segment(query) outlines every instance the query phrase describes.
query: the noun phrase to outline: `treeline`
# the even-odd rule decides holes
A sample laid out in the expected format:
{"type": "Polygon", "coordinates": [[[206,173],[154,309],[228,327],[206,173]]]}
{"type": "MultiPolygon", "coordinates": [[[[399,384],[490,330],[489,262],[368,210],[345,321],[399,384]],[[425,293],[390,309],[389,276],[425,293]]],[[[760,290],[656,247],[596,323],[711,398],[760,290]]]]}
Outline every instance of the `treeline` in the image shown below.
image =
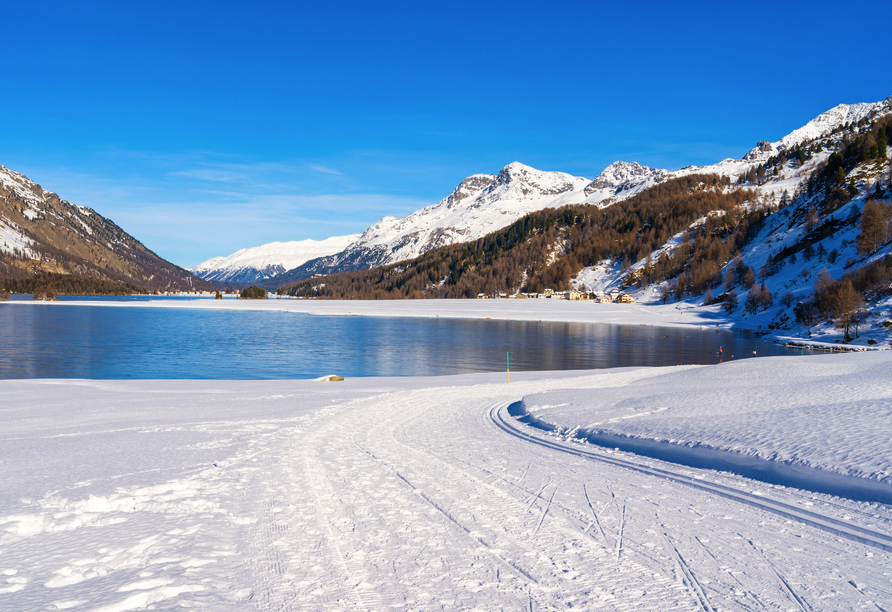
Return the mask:
{"type": "Polygon", "coordinates": [[[730,179],[713,175],[693,175],[667,181],[623,202],[602,209],[592,205],[580,205],[535,212],[500,230],[473,242],[447,246],[429,252],[413,260],[369,270],[346,272],[308,279],[280,287],[278,292],[303,297],[346,299],[469,298],[482,293],[568,289],[571,278],[583,268],[608,259],[620,262],[628,269],[634,262],[647,257],[646,267],[635,275],[628,275],[629,282],[644,285],[679,276],[675,291],[698,293],[721,282],[720,269],[754,234],[767,213],[763,210],[748,211],[741,205],[756,198],[751,191],[737,189],[729,192],[730,179]],[[651,262],[650,253],[680,234],[677,246],[651,262]],[[687,231],[697,219],[704,219],[695,230],[687,231]]]}
{"type": "Polygon", "coordinates": [[[44,295],[50,296],[59,295],[129,295],[133,293],[145,293],[149,292],[146,288],[132,284],[102,279],[61,274],[45,273],[40,273],[30,277],[20,278],[0,277],[0,293],[10,293],[44,295]]]}

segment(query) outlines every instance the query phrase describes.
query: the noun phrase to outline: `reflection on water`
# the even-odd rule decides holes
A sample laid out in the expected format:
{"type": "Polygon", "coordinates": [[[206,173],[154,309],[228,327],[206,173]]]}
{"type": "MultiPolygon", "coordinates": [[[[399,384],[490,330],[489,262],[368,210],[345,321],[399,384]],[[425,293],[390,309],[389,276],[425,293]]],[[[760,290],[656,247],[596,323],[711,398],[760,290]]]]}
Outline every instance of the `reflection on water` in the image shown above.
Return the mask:
{"type": "Polygon", "coordinates": [[[333,373],[349,376],[437,375],[505,370],[506,352],[510,352],[511,370],[559,370],[717,363],[719,346],[725,359],[773,355],[797,355],[801,352],[725,331],[638,326],[481,320],[351,317],[321,317],[295,313],[74,306],[0,306],[0,378],[64,378],[131,379],[174,378],[205,379],[263,379],[308,378],[333,373]]]}

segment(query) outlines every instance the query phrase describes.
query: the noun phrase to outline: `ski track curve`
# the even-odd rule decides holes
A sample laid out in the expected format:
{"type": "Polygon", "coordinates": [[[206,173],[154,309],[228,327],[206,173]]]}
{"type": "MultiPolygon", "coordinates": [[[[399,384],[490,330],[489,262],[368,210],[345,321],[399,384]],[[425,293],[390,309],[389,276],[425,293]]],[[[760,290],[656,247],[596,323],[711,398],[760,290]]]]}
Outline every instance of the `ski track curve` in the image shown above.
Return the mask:
{"type": "Polygon", "coordinates": [[[498,427],[507,433],[535,444],[594,460],[609,463],[656,477],[668,479],[696,488],[794,520],[865,545],[892,552],[892,535],[868,529],[831,517],[776,501],[716,483],[705,482],[668,469],[653,467],[627,460],[608,457],[598,453],[579,448],[568,447],[556,442],[531,435],[512,425],[504,416],[501,409],[507,407],[504,405],[491,408],[490,416],[498,427]]]}
{"type": "Polygon", "coordinates": [[[620,610],[771,610],[803,605],[831,610],[892,601],[880,581],[890,566],[886,535],[856,522],[883,522],[863,503],[820,498],[827,511],[809,511],[795,504],[816,503],[806,491],[772,489],[772,499],[739,488],[745,479],[663,463],[557,441],[514,422],[505,411],[511,400],[504,388],[482,384],[472,394],[460,389],[402,391],[343,403],[318,420],[315,429],[275,442],[276,457],[268,456],[267,499],[258,509],[267,514],[265,560],[256,576],[255,609],[263,612],[310,609],[379,610],[563,609],[620,610]],[[838,560],[855,556],[871,558],[854,580],[840,569],[838,560]],[[839,517],[843,513],[857,515],[854,522],[839,517]],[[872,585],[859,591],[849,583],[872,585]]]}

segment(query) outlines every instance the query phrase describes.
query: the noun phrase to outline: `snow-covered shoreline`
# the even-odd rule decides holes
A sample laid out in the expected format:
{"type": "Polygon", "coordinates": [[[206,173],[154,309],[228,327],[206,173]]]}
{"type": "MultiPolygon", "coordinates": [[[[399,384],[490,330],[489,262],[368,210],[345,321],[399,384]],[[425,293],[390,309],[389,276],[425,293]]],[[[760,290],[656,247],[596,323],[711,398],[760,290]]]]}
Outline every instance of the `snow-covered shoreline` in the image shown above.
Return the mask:
{"type": "Polygon", "coordinates": [[[723,318],[719,307],[693,307],[688,304],[648,305],[634,304],[598,304],[587,301],[575,301],[551,299],[535,300],[448,300],[444,299],[367,301],[361,300],[310,300],[288,299],[248,300],[225,299],[221,300],[204,299],[184,300],[133,301],[69,300],[48,303],[28,300],[15,300],[4,303],[9,305],[122,307],[127,308],[184,308],[208,310],[240,310],[290,312],[324,316],[359,316],[382,317],[459,318],[528,321],[595,323],[673,327],[694,327],[729,328],[731,323],[723,318]]]}

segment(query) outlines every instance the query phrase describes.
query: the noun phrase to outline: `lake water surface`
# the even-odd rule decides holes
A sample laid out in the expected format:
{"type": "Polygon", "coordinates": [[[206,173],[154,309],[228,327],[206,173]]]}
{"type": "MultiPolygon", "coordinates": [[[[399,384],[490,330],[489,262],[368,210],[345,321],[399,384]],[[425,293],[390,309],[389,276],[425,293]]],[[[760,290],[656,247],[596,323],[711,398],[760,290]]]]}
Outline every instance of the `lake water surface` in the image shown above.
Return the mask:
{"type": "Polygon", "coordinates": [[[802,352],[729,331],[576,323],[530,322],[436,318],[432,319],[346,316],[316,316],[298,313],[165,308],[0,304],[0,379],[43,378],[136,379],[274,379],[311,378],[334,373],[346,376],[412,376],[504,371],[509,351],[511,370],[571,370],[615,367],[718,363],[720,346],[724,360],[774,355],[798,355],[802,352]]]}

